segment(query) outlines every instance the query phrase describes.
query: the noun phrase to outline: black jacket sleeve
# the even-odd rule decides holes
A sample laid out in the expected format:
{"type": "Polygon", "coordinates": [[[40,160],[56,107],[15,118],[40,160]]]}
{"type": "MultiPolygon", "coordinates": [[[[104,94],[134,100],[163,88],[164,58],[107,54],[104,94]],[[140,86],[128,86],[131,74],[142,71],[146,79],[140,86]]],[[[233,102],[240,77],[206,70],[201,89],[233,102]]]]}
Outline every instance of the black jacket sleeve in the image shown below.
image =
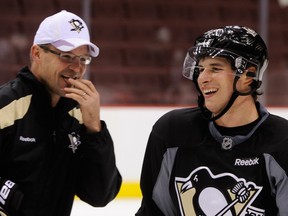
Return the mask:
{"type": "Polygon", "coordinates": [[[81,165],[79,179],[77,185],[77,196],[82,200],[86,202],[95,207],[101,207],[107,205],[110,201],[114,199],[118,193],[122,182],[122,178],[116,166],[113,142],[109,132],[104,121],[102,121],[102,128],[101,132],[97,133],[86,134],[85,141],[82,146],[82,150],[81,165]]]}

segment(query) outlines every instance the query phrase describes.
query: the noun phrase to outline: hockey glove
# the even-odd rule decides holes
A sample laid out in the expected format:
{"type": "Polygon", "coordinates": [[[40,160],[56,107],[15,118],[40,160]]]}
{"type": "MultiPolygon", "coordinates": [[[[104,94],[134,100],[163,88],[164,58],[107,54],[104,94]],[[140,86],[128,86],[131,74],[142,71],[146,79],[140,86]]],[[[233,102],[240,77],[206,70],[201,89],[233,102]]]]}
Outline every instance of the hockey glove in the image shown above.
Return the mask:
{"type": "Polygon", "coordinates": [[[10,216],[11,215],[17,215],[17,212],[20,205],[23,197],[23,193],[19,190],[17,184],[16,184],[13,182],[12,181],[1,178],[0,179],[0,207],[6,211],[2,213],[0,208],[1,215],[0,213],[0,216],[2,216],[1,214],[5,215],[5,212],[8,212],[10,216]]]}

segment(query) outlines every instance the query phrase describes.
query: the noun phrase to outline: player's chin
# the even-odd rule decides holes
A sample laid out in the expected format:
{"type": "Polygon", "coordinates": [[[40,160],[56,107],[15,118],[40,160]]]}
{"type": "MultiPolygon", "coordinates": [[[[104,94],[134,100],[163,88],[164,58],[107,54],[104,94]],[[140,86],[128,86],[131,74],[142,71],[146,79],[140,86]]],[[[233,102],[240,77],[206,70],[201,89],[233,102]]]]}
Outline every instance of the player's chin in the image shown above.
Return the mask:
{"type": "Polygon", "coordinates": [[[206,101],[205,105],[206,109],[207,109],[212,113],[215,115],[217,115],[218,112],[219,114],[221,110],[217,105],[216,107],[215,103],[208,103],[210,102],[207,103],[206,101]]]}

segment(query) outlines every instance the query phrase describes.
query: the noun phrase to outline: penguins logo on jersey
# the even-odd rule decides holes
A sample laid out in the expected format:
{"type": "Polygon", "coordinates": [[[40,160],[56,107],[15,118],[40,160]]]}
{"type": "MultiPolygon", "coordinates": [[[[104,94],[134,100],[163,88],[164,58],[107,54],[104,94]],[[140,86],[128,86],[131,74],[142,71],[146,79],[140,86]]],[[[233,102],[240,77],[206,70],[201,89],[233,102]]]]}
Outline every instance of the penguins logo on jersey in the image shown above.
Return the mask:
{"type": "Polygon", "coordinates": [[[69,139],[70,141],[70,145],[67,147],[71,148],[73,153],[75,153],[78,148],[78,147],[81,143],[80,139],[80,135],[75,133],[75,132],[70,133],[72,134],[68,134],[69,139]]]}
{"type": "Polygon", "coordinates": [[[265,211],[261,209],[252,206],[253,202],[259,194],[263,187],[261,187],[252,182],[246,182],[246,180],[238,177],[230,173],[225,173],[214,175],[208,167],[199,167],[192,172],[187,178],[175,177],[175,187],[182,216],[253,216],[265,216],[265,211]]]}

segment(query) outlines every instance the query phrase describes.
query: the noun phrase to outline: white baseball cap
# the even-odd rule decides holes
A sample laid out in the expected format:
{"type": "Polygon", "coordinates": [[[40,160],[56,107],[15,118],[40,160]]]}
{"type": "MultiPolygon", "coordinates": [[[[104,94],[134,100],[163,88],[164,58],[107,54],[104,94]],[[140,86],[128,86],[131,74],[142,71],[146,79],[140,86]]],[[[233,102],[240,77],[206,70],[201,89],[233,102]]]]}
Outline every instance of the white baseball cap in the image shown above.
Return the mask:
{"type": "Polygon", "coordinates": [[[99,53],[99,48],[94,44],[90,42],[90,38],[88,29],[86,23],[78,16],[65,10],[64,10],[46,18],[41,22],[34,38],[34,44],[51,44],[58,49],[64,52],[70,51],[80,46],[85,45],[89,45],[89,51],[91,56],[97,57],[99,53]]]}

